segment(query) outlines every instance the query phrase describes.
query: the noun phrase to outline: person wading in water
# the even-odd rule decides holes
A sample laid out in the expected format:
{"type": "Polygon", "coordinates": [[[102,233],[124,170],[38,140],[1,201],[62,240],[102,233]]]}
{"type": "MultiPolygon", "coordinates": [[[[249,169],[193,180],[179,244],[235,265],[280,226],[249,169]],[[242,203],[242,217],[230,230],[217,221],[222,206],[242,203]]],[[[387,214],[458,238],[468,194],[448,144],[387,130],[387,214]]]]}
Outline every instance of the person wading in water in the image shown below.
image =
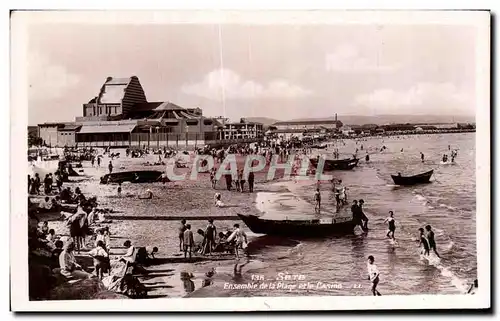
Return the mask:
{"type": "Polygon", "coordinates": [[[368,226],[367,225],[369,220],[367,216],[364,214],[363,210],[364,200],[362,199],[360,199],[358,205],[359,203],[359,209],[362,221],[363,221],[363,230],[366,231],[368,230],[368,226]]]}
{"type": "Polygon", "coordinates": [[[430,225],[427,225],[425,228],[427,232],[427,238],[429,245],[429,249],[434,251],[434,252],[438,258],[441,258],[438,252],[437,252],[435,239],[434,238],[434,233],[430,225]]]}
{"type": "Polygon", "coordinates": [[[393,238],[391,239],[395,240],[394,233],[396,228],[395,223],[394,215],[393,211],[389,211],[390,216],[384,221],[384,223],[388,222],[389,232],[386,234],[388,238],[393,238]]]}
{"type": "Polygon", "coordinates": [[[368,258],[367,271],[368,269],[368,278],[371,282],[371,290],[374,296],[381,296],[381,295],[376,288],[379,282],[379,272],[377,267],[374,263],[374,257],[370,255],[368,258]]]}
{"type": "Polygon", "coordinates": [[[419,228],[419,246],[421,246],[422,247],[421,254],[428,256],[429,254],[429,244],[424,234],[424,230],[423,228],[419,228]]]}

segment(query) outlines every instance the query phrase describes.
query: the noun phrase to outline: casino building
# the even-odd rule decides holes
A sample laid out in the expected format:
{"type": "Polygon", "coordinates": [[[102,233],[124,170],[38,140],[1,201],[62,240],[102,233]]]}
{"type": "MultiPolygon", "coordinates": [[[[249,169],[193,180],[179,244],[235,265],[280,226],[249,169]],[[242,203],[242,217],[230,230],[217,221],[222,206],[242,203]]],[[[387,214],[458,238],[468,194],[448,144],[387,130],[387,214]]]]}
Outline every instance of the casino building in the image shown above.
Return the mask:
{"type": "Polygon", "coordinates": [[[76,118],[74,123],[47,123],[39,125],[40,136],[48,145],[55,146],[136,147],[157,147],[190,148],[200,147],[206,144],[226,144],[259,140],[263,135],[261,125],[252,123],[230,126],[223,124],[217,119],[203,116],[201,108],[184,108],[168,101],[158,102],[148,102],[142,86],[136,75],[128,78],[118,78],[108,77],[96,96],[82,106],[82,116],[76,118]]]}

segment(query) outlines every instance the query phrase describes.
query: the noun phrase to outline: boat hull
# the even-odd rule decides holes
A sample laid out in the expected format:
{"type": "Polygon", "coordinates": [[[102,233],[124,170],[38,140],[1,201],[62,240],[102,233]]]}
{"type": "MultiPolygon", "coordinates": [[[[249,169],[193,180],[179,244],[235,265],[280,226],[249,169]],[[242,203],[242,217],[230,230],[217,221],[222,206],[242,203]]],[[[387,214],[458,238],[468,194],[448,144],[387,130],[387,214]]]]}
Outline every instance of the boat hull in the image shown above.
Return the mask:
{"type": "Polygon", "coordinates": [[[101,177],[101,184],[130,182],[133,183],[146,183],[157,182],[162,180],[162,171],[145,171],[135,171],[119,172],[115,173],[107,174],[101,177]]]}
{"type": "MultiPolygon", "coordinates": [[[[336,160],[332,160],[326,159],[324,163],[323,171],[324,170],[328,171],[339,170],[351,170],[355,167],[356,167],[359,161],[359,159],[352,159],[336,160]]],[[[318,165],[318,160],[313,158],[314,159],[310,159],[310,162],[316,169],[318,165]]]]}
{"type": "Polygon", "coordinates": [[[254,215],[247,215],[237,214],[241,219],[253,233],[262,234],[281,236],[300,237],[307,237],[312,238],[321,236],[353,234],[355,225],[351,218],[347,218],[331,219],[329,223],[320,223],[320,220],[270,220],[262,219],[254,215]]]}
{"type": "Polygon", "coordinates": [[[430,182],[430,179],[433,174],[433,170],[428,172],[413,176],[407,177],[396,175],[391,175],[391,176],[393,180],[396,185],[408,186],[420,184],[425,184],[430,182]]]}

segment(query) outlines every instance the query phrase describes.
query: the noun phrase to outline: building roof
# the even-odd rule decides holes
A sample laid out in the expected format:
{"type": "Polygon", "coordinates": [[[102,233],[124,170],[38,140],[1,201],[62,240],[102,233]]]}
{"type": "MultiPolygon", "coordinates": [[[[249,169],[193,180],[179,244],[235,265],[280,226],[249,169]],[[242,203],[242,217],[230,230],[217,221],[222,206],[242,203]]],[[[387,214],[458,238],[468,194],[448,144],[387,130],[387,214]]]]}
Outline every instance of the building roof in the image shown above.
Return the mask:
{"type": "Polygon", "coordinates": [[[136,124],[105,124],[103,125],[83,125],[79,133],[128,133],[132,131],[138,125],[136,124]]]}
{"type": "Polygon", "coordinates": [[[324,119],[326,120],[308,120],[288,121],[280,121],[273,124],[272,123],[273,126],[284,125],[312,125],[331,124],[337,124],[340,126],[343,124],[339,121],[331,120],[324,119]]]}
{"type": "Polygon", "coordinates": [[[273,130],[270,132],[279,134],[282,133],[317,133],[321,131],[322,130],[318,128],[316,129],[281,129],[273,130]]]}
{"type": "Polygon", "coordinates": [[[65,125],[64,127],[59,129],[59,131],[76,131],[82,127],[81,125],[65,125]]]}
{"type": "Polygon", "coordinates": [[[185,109],[173,103],[168,101],[163,101],[165,102],[156,102],[138,103],[134,105],[134,111],[155,111],[174,110],[183,110],[185,109]]]}
{"type": "Polygon", "coordinates": [[[150,119],[202,119],[203,117],[195,114],[191,112],[186,109],[166,100],[165,102],[155,102],[141,103],[135,104],[132,112],[130,113],[132,118],[137,119],[145,118],[150,119]]]}

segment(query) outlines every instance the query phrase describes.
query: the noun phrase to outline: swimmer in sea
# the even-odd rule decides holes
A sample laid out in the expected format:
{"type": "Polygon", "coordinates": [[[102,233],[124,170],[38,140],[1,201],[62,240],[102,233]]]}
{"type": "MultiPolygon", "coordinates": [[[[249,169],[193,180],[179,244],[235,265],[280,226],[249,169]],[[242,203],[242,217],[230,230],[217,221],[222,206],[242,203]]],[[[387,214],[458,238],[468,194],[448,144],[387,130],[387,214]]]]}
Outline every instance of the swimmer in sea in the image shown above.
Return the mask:
{"type": "Polygon", "coordinates": [[[441,258],[437,251],[436,247],[436,243],[434,237],[434,233],[430,225],[427,225],[425,228],[427,232],[427,238],[429,245],[429,249],[433,250],[437,257],[440,258],[441,258]]]}
{"type": "Polygon", "coordinates": [[[423,247],[422,250],[421,254],[423,254],[427,256],[429,255],[429,244],[427,239],[424,234],[424,230],[423,228],[419,228],[420,235],[419,236],[419,246],[423,247]]]}
{"type": "Polygon", "coordinates": [[[379,272],[377,267],[374,263],[374,257],[370,255],[368,258],[368,262],[367,267],[369,277],[368,278],[371,282],[372,283],[371,288],[371,290],[374,296],[381,296],[381,295],[376,289],[377,286],[379,282],[379,272]]]}
{"type": "Polygon", "coordinates": [[[386,234],[388,238],[393,238],[391,239],[395,240],[394,233],[396,228],[395,223],[394,215],[393,211],[389,211],[390,217],[387,218],[384,222],[384,223],[388,222],[389,232],[386,234]]]}

